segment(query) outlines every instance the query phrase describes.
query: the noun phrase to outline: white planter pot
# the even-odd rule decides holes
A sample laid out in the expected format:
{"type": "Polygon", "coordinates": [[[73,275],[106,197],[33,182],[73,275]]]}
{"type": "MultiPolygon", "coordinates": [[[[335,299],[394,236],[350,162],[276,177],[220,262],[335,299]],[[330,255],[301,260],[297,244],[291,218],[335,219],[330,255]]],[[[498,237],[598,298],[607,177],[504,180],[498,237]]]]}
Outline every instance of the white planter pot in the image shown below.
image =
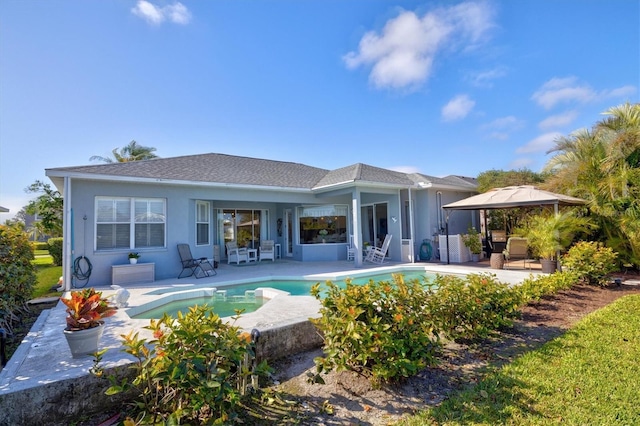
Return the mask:
{"type": "Polygon", "coordinates": [[[74,358],[79,358],[83,356],[92,354],[98,351],[98,343],[103,333],[105,326],[103,322],[100,326],[87,329],[74,331],[64,330],[64,334],[66,338],[73,357],[74,358]]]}
{"type": "Polygon", "coordinates": [[[129,258],[130,264],[137,264],[138,259],[136,258],[129,258]]]}

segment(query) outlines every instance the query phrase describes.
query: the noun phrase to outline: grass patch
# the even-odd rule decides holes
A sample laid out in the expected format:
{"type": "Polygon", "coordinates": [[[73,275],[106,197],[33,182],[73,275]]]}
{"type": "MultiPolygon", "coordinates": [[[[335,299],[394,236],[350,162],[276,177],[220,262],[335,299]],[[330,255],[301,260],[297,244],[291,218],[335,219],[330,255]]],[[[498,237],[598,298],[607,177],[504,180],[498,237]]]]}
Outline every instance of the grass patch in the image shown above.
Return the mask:
{"type": "Polygon", "coordinates": [[[473,424],[492,425],[607,424],[640,424],[640,408],[637,401],[640,390],[640,314],[640,295],[623,297],[607,307],[591,314],[562,336],[546,344],[538,350],[530,352],[490,374],[474,387],[454,394],[439,406],[404,421],[404,425],[438,424],[443,425],[473,424]]]}
{"type": "Polygon", "coordinates": [[[36,272],[37,276],[37,282],[32,293],[32,298],[52,296],[58,296],[61,294],[56,291],[52,291],[51,288],[57,284],[59,279],[62,274],[62,267],[49,264],[44,266],[37,266],[36,272]]]}

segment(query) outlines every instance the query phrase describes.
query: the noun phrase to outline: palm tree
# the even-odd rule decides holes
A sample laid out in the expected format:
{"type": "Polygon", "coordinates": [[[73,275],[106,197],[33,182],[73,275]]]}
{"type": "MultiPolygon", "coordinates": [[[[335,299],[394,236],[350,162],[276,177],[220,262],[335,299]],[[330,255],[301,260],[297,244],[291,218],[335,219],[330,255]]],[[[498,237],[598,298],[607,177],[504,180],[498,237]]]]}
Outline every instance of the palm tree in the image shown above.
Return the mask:
{"type": "Polygon", "coordinates": [[[156,149],[156,148],[139,145],[134,139],[128,145],[118,150],[118,148],[113,148],[112,153],[114,158],[98,156],[97,155],[90,157],[90,162],[95,160],[107,163],[126,162],[138,161],[151,159],[159,157],[153,153],[156,149]]]}
{"type": "Polygon", "coordinates": [[[628,103],[605,111],[606,118],[596,123],[592,130],[581,130],[567,137],[560,138],[551,152],[556,152],[555,156],[550,159],[545,168],[551,175],[545,185],[548,189],[587,199],[592,217],[599,225],[601,239],[620,254],[624,262],[640,265],[640,104],[632,104],[628,103]]]}

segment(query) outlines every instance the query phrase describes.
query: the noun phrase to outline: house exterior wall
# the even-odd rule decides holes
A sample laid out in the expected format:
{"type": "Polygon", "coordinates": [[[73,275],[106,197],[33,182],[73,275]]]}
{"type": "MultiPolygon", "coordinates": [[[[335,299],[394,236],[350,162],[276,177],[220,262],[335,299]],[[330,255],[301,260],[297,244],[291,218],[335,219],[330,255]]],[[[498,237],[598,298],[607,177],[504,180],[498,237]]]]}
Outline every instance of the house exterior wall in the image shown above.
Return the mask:
{"type": "MultiPolygon", "coordinates": [[[[188,243],[195,258],[204,257],[213,258],[213,246],[219,241],[217,235],[217,210],[222,209],[242,209],[267,210],[267,235],[262,239],[272,239],[281,245],[282,257],[286,251],[284,233],[280,236],[277,231],[278,219],[284,219],[284,211],[289,208],[293,214],[292,245],[293,259],[301,261],[327,261],[346,260],[347,243],[325,244],[299,244],[299,230],[298,207],[306,205],[338,204],[347,205],[349,209],[348,233],[355,233],[352,222],[353,192],[344,191],[332,193],[315,194],[310,192],[294,192],[269,189],[245,189],[146,182],[90,180],[71,178],[70,197],[73,214],[71,249],[71,263],[79,256],[86,256],[92,264],[91,285],[107,285],[111,283],[111,265],[128,264],[128,249],[101,251],[95,250],[95,207],[96,197],[162,198],[166,200],[166,248],[134,249],[142,255],[139,263],[155,262],[155,279],[176,278],[182,269],[176,247],[177,243],[188,243]],[[196,199],[211,202],[210,221],[210,244],[197,246],[195,242],[196,199]]],[[[404,223],[410,221],[406,214],[405,203],[408,199],[408,190],[364,187],[358,191],[360,206],[385,203],[387,207],[386,225],[388,234],[393,235],[388,254],[390,260],[401,261],[401,239],[411,237],[404,223]]],[[[423,239],[431,238],[438,225],[437,191],[430,189],[411,190],[414,218],[414,252],[419,253],[419,246],[423,239]]],[[[450,234],[465,232],[475,212],[456,212],[451,215],[450,234]]],[[[442,191],[442,204],[465,198],[469,193],[442,191]]],[[[220,247],[220,252],[224,260],[224,247],[220,247]]]]}

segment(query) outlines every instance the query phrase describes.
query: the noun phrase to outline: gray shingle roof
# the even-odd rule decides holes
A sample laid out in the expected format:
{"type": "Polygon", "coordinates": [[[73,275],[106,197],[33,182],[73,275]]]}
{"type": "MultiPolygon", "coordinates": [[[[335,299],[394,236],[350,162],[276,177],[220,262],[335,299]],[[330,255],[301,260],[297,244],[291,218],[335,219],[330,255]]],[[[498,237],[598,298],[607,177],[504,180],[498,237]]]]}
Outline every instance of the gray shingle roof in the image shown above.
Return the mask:
{"type": "Polygon", "coordinates": [[[114,163],[49,169],[58,172],[63,172],[124,177],[158,179],[227,184],[271,186],[299,188],[311,188],[327,174],[327,170],[296,163],[278,161],[222,154],[209,153],[205,154],[166,158],[161,158],[125,163],[114,163]]]}
{"type": "Polygon", "coordinates": [[[431,184],[434,186],[441,186],[458,187],[461,189],[467,189],[473,191],[477,189],[477,181],[475,178],[451,175],[443,177],[437,177],[426,175],[419,173],[412,173],[407,176],[416,184],[422,183],[431,184]]]}
{"type": "Polygon", "coordinates": [[[331,171],[326,174],[324,178],[319,181],[316,187],[323,187],[348,182],[363,182],[379,184],[388,184],[402,186],[410,186],[414,183],[409,179],[405,173],[398,172],[380,168],[360,163],[352,165],[331,171]]]}
{"type": "Polygon", "coordinates": [[[439,178],[416,173],[408,174],[359,163],[334,170],[328,170],[297,163],[213,153],[167,158],[159,158],[148,160],[124,163],[112,163],[47,169],[47,175],[59,177],[70,174],[101,177],[153,179],[194,182],[230,184],[235,185],[266,186],[297,189],[311,189],[325,188],[345,183],[353,183],[357,182],[374,185],[388,185],[402,187],[414,186],[421,182],[457,187],[461,189],[474,190],[478,186],[472,182],[476,179],[454,176],[439,178]]]}

